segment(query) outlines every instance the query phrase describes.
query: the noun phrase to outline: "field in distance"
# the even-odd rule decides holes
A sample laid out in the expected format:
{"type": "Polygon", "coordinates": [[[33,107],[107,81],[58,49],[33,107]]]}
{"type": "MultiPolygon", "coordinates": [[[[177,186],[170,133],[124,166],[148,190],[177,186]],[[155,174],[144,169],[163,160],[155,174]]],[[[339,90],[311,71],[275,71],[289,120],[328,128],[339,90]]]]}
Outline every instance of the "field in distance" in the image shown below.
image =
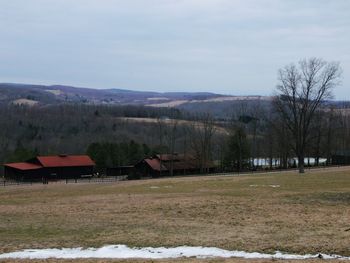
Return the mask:
{"type": "MultiPolygon", "coordinates": [[[[184,245],[199,246],[212,246],[232,250],[241,250],[253,252],[273,252],[277,250],[296,254],[317,253],[338,254],[350,257],[350,168],[333,168],[318,170],[302,175],[292,172],[247,175],[241,176],[209,176],[120,182],[109,184],[56,184],[0,188],[0,253],[27,248],[97,247],[109,244],[125,244],[131,246],[171,247],[184,245]]],[[[251,260],[229,259],[224,262],[251,262],[251,260]]],[[[186,262],[197,262],[202,261],[197,259],[187,259],[186,262]]],[[[220,262],[217,260],[203,260],[205,262],[220,262]]],[[[272,260],[258,260],[255,262],[268,262],[272,260]]],[[[175,260],[163,260],[158,262],[171,262],[175,260]]]]}

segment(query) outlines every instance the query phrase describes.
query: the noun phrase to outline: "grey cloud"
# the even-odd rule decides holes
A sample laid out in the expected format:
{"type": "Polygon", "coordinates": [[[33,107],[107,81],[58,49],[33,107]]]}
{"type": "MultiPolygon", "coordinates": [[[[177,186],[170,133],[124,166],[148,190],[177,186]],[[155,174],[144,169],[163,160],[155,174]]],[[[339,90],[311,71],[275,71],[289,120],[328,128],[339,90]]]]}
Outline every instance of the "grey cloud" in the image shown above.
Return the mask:
{"type": "Polygon", "coordinates": [[[2,38],[0,45],[0,81],[45,83],[49,84],[58,83],[92,87],[116,87],[143,90],[202,90],[236,94],[271,94],[276,82],[276,73],[279,67],[304,57],[319,56],[329,60],[339,60],[344,70],[343,86],[337,89],[336,96],[350,98],[348,87],[350,83],[349,77],[350,61],[348,53],[350,38],[350,20],[348,16],[350,9],[350,2],[345,0],[331,1],[271,0],[73,0],[1,0],[0,5],[0,34],[2,38]]]}

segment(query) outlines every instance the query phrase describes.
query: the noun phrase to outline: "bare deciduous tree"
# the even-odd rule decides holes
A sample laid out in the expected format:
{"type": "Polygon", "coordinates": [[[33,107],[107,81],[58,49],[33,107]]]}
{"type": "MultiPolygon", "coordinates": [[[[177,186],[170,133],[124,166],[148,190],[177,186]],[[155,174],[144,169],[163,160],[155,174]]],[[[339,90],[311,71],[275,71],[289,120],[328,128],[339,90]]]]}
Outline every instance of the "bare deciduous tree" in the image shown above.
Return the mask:
{"type": "Polygon", "coordinates": [[[208,114],[204,115],[200,121],[193,122],[190,128],[189,127],[190,145],[191,149],[199,165],[201,173],[206,173],[210,171],[208,166],[211,160],[212,145],[212,141],[214,134],[215,136],[216,129],[213,118],[208,114]]]}
{"type": "Polygon", "coordinates": [[[334,87],[338,85],[341,74],[341,70],[339,63],[327,62],[318,58],[312,58],[307,60],[305,59],[299,62],[298,67],[294,64],[289,65],[279,70],[279,83],[277,87],[278,96],[276,96],[274,105],[277,112],[285,124],[292,136],[292,147],[298,159],[298,167],[300,173],[304,173],[304,160],[306,147],[310,136],[310,125],[317,111],[324,100],[331,98],[334,87]]]}
{"type": "Polygon", "coordinates": [[[176,141],[178,137],[178,120],[176,119],[171,119],[168,125],[167,130],[166,136],[167,140],[168,147],[170,151],[169,154],[170,152],[170,176],[172,176],[174,175],[173,170],[174,172],[174,159],[175,151],[176,141]]]}

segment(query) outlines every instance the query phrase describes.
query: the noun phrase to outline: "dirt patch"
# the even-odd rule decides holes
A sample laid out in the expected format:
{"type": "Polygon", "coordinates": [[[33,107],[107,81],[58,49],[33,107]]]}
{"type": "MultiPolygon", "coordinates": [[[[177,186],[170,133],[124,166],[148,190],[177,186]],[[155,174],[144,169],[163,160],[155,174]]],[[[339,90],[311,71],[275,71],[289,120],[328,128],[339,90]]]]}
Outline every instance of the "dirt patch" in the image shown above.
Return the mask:
{"type": "Polygon", "coordinates": [[[324,193],[319,193],[308,195],[301,196],[297,197],[294,196],[290,198],[297,203],[303,204],[308,203],[315,203],[333,205],[339,204],[340,205],[350,205],[350,192],[339,192],[341,193],[333,192],[322,192],[324,193]]]}

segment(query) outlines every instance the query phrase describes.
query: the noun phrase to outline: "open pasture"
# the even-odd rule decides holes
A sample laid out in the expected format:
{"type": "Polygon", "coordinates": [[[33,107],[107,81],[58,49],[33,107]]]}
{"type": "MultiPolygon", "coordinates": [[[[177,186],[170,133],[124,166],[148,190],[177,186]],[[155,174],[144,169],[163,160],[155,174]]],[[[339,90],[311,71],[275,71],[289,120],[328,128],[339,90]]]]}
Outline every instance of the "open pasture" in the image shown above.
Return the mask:
{"type": "MultiPolygon", "coordinates": [[[[131,246],[171,247],[185,245],[218,247],[231,250],[240,250],[254,252],[273,252],[277,250],[297,254],[317,253],[338,254],[350,257],[350,168],[333,168],[308,172],[304,176],[293,172],[230,176],[208,176],[119,182],[110,184],[42,185],[0,188],[0,253],[27,248],[96,247],[108,244],[125,244],[131,246]]],[[[186,262],[220,262],[217,260],[209,260],[187,259],[186,262]]],[[[228,259],[223,262],[247,262],[252,260],[228,259]]],[[[257,262],[267,262],[272,260],[257,260],[257,262]]],[[[164,260],[161,262],[173,262],[174,260],[164,260]]],[[[91,262],[103,262],[100,260],[91,260],[91,262]]]]}

